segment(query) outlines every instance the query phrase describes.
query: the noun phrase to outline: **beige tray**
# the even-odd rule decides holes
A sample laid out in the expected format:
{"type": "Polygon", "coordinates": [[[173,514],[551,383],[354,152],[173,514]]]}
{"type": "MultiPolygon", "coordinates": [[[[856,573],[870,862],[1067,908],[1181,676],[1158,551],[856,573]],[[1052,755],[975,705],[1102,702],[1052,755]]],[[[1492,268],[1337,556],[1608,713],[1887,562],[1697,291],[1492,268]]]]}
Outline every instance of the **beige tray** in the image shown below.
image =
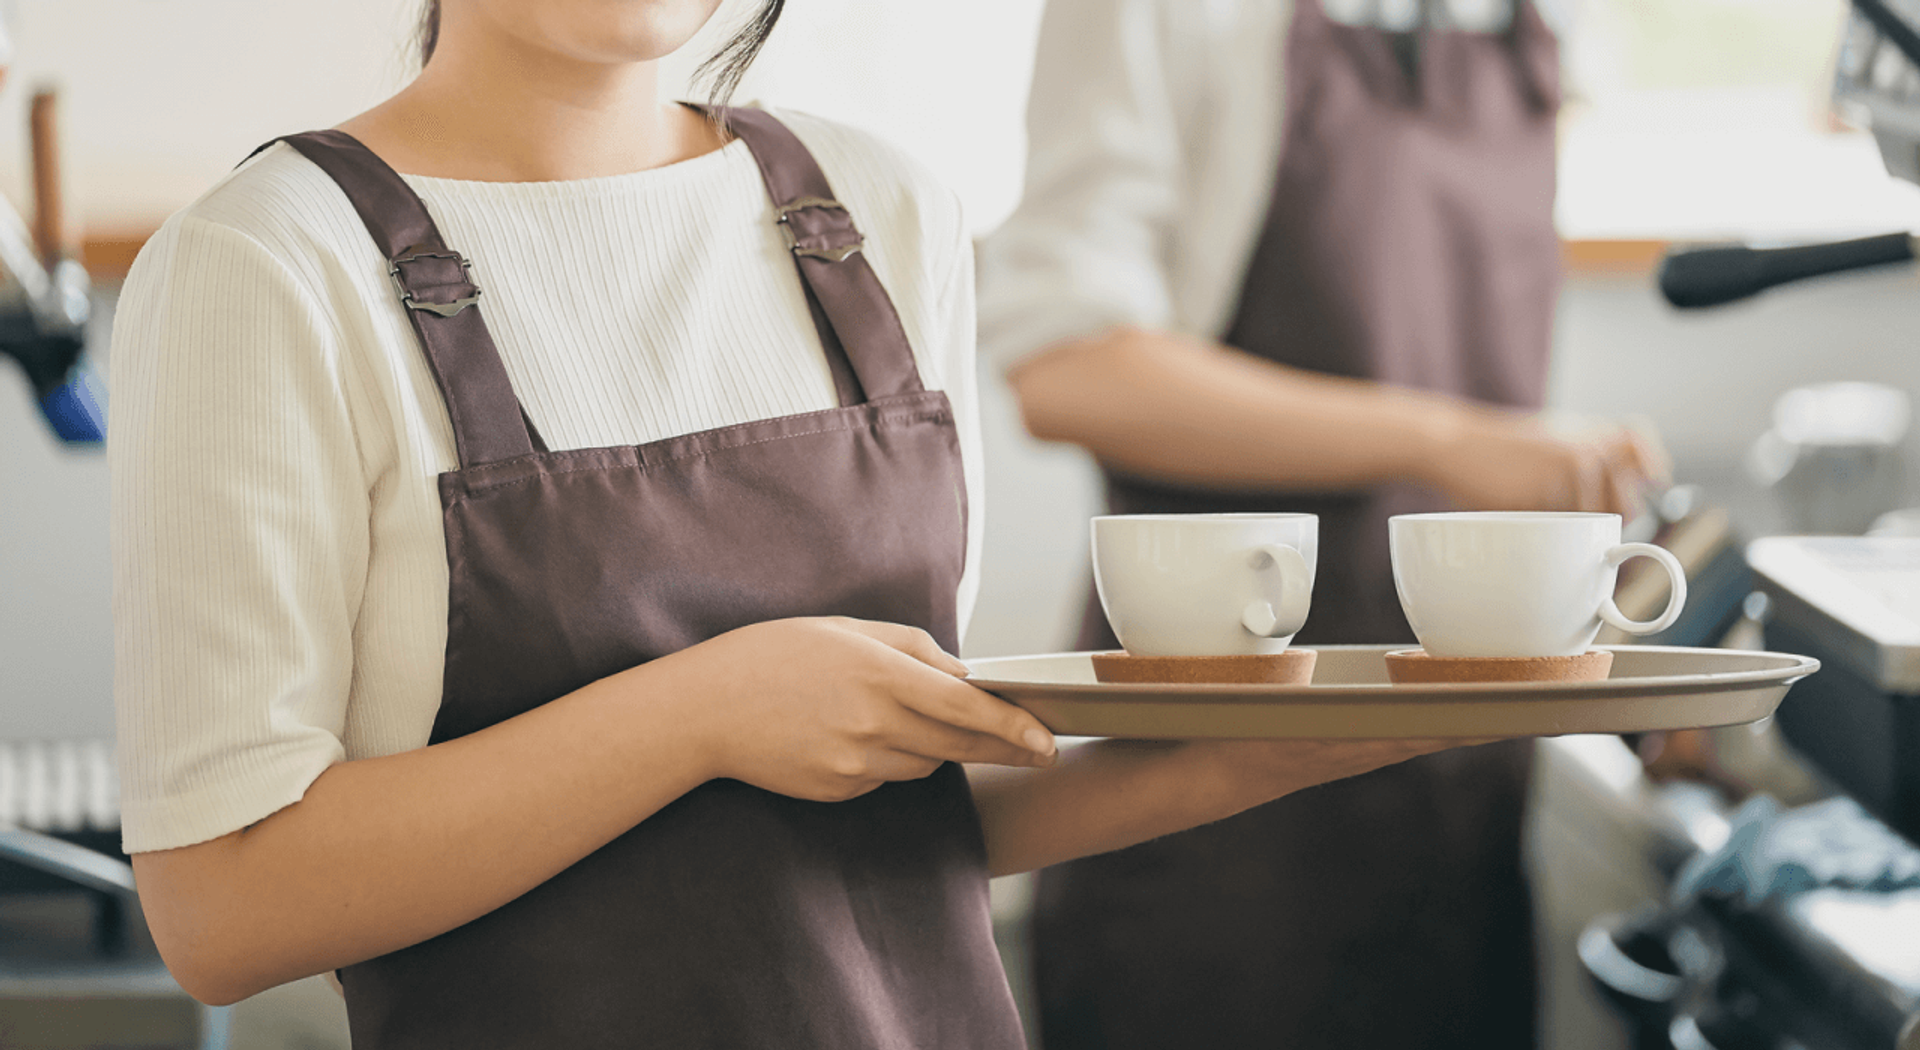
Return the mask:
{"type": "Polygon", "coordinates": [[[1400,646],[1320,646],[1312,685],[1189,685],[1097,683],[1087,652],[969,660],[973,684],[1033,712],[1047,727],[1062,735],[1143,738],[1305,737],[1334,738],[1538,736],[1632,732],[1741,724],[1764,718],[1774,712],[1792,683],[1818,670],[1819,662],[1803,656],[1766,652],[1644,646],[1617,646],[1610,679],[1592,682],[1389,685],[1383,656],[1400,646]]]}

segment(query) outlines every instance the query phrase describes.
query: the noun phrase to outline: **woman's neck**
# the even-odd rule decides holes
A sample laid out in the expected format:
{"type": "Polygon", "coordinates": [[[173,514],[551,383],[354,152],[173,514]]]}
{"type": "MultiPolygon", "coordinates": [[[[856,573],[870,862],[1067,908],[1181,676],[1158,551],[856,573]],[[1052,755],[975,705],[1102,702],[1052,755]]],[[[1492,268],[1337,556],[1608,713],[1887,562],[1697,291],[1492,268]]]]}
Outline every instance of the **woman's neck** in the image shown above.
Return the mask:
{"type": "Polygon", "coordinates": [[[582,63],[494,37],[442,49],[417,79],[385,103],[340,125],[401,172],[428,176],[498,182],[562,181],[642,171],[686,160],[723,146],[726,137],[698,114],[659,97],[657,63],[582,63]]]}

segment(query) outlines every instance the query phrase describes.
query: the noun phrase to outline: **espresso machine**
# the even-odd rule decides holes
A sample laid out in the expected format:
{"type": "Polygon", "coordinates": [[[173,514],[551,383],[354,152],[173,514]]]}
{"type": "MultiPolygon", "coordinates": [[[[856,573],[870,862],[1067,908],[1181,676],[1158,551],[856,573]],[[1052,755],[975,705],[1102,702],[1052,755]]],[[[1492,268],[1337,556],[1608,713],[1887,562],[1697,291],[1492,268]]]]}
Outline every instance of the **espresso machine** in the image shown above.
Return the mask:
{"type": "MultiPolygon", "coordinates": [[[[1578,954],[1594,985],[1627,1024],[1635,1050],[1920,1050],[1920,653],[1920,534],[1899,526],[1912,512],[1875,517],[1850,504],[1862,484],[1893,491],[1907,471],[1897,458],[1897,431],[1905,428],[1908,398],[1901,391],[1835,383],[1832,389],[1810,389],[1776,416],[1774,479],[1801,478],[1782,488],[1794,526],[1814,534],[1758,538],[1744,549],[1754,588],[1743,609],[1770,649],[1817,657],[1823,671],[1803,681],[1774,717],[1789,760],[1819,786],[1808,796],[1782,800],[1755,794],[1737,810],[1693,784],[1645,790],[1642,808],[1657,834],[1670,893],[1636,912],[1597,919],[1582,935],[1578,954]],[[1826,415],[1834,425],[1794,425],[1826,415]],[[1825,399],[1826,411],[1801,411],[1825,399]]],[[[1836,66],[1835,104],[1871,130],[1890,174],[1920,183],[1920,0],[1855,0],[1836,66]]],[[[1865,268],[1914,265],[1917,247],[1912,233],[1896,232],[1842,242],[1771,248],[1721,244],[1673,252],[1659,268],[1659,291],[1678,310],[1716,309],[1787,283],[1865,268]]]]}
{"type": "MultiPolygon", "coordinates": [[[[40,414],[55,436],[70,446],[96,447],[105,439],[102,390],[85,359],[85,333],[91,312],[90,283],[85,268],[66,251],[56,130],[57,94],[49,89],[34,94],[31,109],[34,208],[31,229],[16,211],[0,201],[0,357],[10,358],[21,370],[40,414]]],[[[0,32],[0,53],[6,48],[0,32]]]]}
{"type": "MultiPolygon", "coordinates": [[[[1863,537],[1869,516],[1833,516],[1837,493],[1809,487],[1793,498],[1818,505],[1795,517],[1827,535],[1774,537],[1756,541],[1746,551],[1768,610],[1767,645],[1820,657],[1828,671],[1807,683],[1777,716],[1788,741],[1872,813],[1911,839],[1920,840],[1920,536],[1893,534],[1912,530],[1891,527],[1863,537]]],[[[1836,66],[1835,105],[1871,129],[1890,174],[1920,183],[1920,3],[1915,0],[1855,0],[1836,66]]],[[[1662,294],[1677,308],[1692,310],[1722,306],[1786,283],[1871,267],[1913,266],[1915,236],[1902,232],[1833,243],[1761,249],[1735,245],[1688,249],[1667,256],[1658,277],[1662,294]]],[[[1815,438],[1786,455],[1810,459],[1827,475],[1905,475],[1907,466],[1891,456],[1868,462],[1867,452],[1891,448],[1898,437],[1864,435],[1863,417],[1879,414],[1863,384],[1834,384],[1835,389],[1794,393],[1836,395],[1837,432],[1852,436],[1815,438]]],[[[1897,431],[1906,427],[1904,402],[1898,409],[1897,431]]],[[[1882,477],[1890,491],[1904,478],[1882,477]]]]}

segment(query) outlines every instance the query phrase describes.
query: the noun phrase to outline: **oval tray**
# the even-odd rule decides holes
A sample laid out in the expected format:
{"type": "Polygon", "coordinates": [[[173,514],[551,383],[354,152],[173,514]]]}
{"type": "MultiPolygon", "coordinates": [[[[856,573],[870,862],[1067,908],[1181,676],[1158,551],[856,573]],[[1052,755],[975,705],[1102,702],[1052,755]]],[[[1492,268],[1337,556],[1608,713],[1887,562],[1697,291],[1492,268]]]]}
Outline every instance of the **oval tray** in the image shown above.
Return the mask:
{"type": "Polygon", "coordinates": [[[1390,685],[1383,654],[1406,645],[1321,646],[1311,685],[1226,685],[1106,684],[1096,682],[1088,652],[968,660],[972,684],[1027,709],[1057,734],[1151,739],[1311,737],[1315,738],[1492,737],[1639,732],[1748,723],[1772,715],[1792,683],[1818,670],[1818,661],[1803,656],[1767,652],[1651,646],[1607,647],[1616,655],[1609,679],[1589,682],[1390,685]]]}

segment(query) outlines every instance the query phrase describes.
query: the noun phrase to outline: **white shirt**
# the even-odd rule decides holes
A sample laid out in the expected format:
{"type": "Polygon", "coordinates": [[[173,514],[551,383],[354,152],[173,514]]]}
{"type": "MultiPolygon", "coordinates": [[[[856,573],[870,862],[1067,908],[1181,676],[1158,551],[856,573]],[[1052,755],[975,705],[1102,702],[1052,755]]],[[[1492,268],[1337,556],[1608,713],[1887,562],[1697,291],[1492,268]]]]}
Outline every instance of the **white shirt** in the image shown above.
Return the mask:
{"type": "MultiPolygon", "coordinates": [[[[135,852],[181,847],[238,830],[295,801],[330,764],[424,747],[439,704],[446,637],[448,574],[436,475],[458,467],[444,405],[370,236],[335,183],[284,143],[268,150],[169,221],[142,252],[123,290],[113,336],[111,410],[117,703],[125,849],[135,852]]],[[[836,394],[796,272],[750,152],[741,141],[704,156],[649,172],[556,183],[488,183],[407,176],[450,245],[471,260],[484,314],[520,400],[552,449],[631,445],[715,427],[835,407],[836,394]]],[[[896,305],[928,388],[946,390],[957,414],[972,512],[958,615],[965,624],[977,589],[983,502],[975,389],[972,261],[958,200],[924,169],[872,136],[814,118],[780,114],[811,150],[866,237],[865,254],[896,305]]]]}
{"type": "MultiPolygon", "coordinates": [[[[1004,368],[1055,342],[1124,323],[1217,339],[1230,324],[1248,262],[1263,224],[1282,150],[1285,46],[1295,7],[1289,0],[1047,0],[1027,113],[1028,157],[1023,202],[980,247],[980,347],[986,357],[1004,368]]],[[[1401,27],[1417,13],[1415,0],[1325,0],[1328,15],[1343,21],[1401,27]]],[[[1447,0],[1450,24],[1473,32],[1505,26],[1512,6],[1504,0],[1447,0]]],[[[1540,4],[1551,22],[1560,4],[1540,4]]]]}

